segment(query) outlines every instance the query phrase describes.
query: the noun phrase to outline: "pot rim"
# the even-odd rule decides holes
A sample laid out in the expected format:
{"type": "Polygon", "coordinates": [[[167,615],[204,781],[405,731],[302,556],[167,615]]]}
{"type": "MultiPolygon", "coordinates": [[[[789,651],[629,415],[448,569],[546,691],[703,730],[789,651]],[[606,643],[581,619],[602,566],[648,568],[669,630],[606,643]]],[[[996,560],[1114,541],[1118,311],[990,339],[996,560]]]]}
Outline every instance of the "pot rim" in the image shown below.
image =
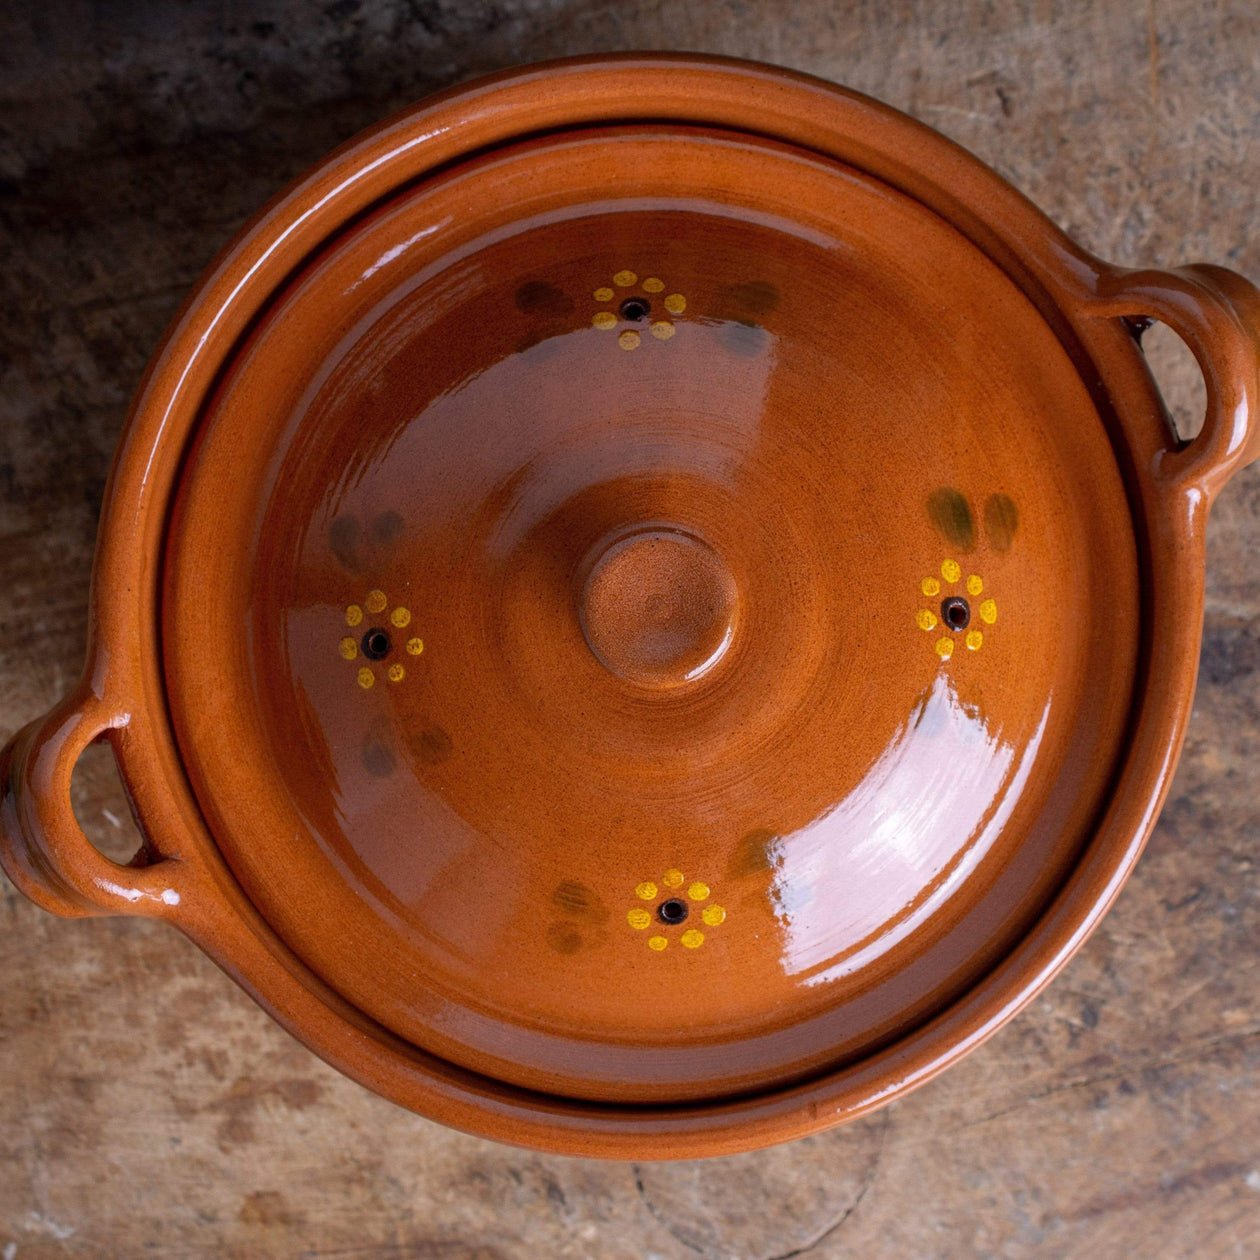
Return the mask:
{"type": "Polygon", "coordinates": [[[0,757],[0,861],[27,895],[60,914],[133,913],[168,919],[203,949],[289,1031],[337,1069],[402,1106],[473,1134],[550,1152],[611,1158],[664,1159],[732,1153],[804,1136],[864,1114],[921,1085],[993,1034],[1034,998],[1075,953],[1114,900],[1151,832],[1168,788],[1190,714],[1203,612],[1204,532],[1209,505],[1232,472],[1260,452],[1253,415],[1260,392],[1256,335],[1237,330],[1260,296],[1233,273],[1205,268],[1174,273],[1121,271],[1092,258],[995,172],[945,137],[887,105],[812,77],[755,63],[691,54],[629,53],[541,63],[456,87],[396,114],[346,143],[269,202],[222,251],[190,293],[149,364],[124,427],[106,491],[93,574],[87,659],[79,688],[45,719],[17,735],[0,757]],[[186,455],[221,372],[272,299],[330,236],[403,188],[488,150],[562,128],[628,123],[706,125],[759,135],[856,166],[932,208],[976,244],[1028,295],[1066,349],[1098,407],[1124,480],[1139,552],[1143,622],[1138,677],[1124,750],[1106,806],[1068,879],[1018,945],[971,989],[930,1020],[870,1056],[790,1087],[746,1097],[675,1106],[598,1104],[532,1093],[458,1068],[399,1039],[359,1012],[305,967],[265,922],[232,876],[196,804],[174,736],[163,678],[159,607],[165,538],[186,455]],[[109,737],[146,838],[144,865],[116,866],[89,848],[68,809],[68,776],[84,745],[109,737]],[[1177,445],[1131,329],[1134,315],[1164,318],[1190,341],[1208,380],[1208,424],[1192,444],[1177,445]]]}

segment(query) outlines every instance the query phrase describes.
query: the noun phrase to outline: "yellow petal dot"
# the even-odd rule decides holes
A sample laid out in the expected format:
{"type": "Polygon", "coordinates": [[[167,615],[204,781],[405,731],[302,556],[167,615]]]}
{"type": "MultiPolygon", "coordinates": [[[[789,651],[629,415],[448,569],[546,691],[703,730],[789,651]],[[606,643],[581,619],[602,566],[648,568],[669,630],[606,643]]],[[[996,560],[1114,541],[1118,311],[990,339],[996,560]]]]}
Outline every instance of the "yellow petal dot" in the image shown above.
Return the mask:
{"type": "Polygon", "coordinates": [[[979,615],[984,622],[991,625],[996,621],[997,613],[997,608],[995,600],[989,599],[981,603],[978,609],[979,615]]]}
{"type": "Polygon", "coordinates": [[[598,302],[608,302],[613,300],[615,294],[613,289],[605,286],[596,289],[593,294],[594,300],[598,302]]]}
{"type": "Polygon", "coordinates": [[[940,593],[940,583],[935,577],[926,577],[921,583],[921,590],[924,596],[929,598],[934,597],[940,593]]]}
{"type": "Polygon", "coordinates": [[[387,673],[390,681],[396,683],[402,681],[405,676],[405,667],[400,663],[395,663],[389,667],[387,673]]]}
{"type": "Polygon", "coordinates": [[[665,286],[663,281],[656,277],[649,277],[643,281],[642,287],[646,292],[655,293],[662,291],[665,286]]]}
{"type": "Polygon", "coordinates": [[[627,330],[618,336],[618,342],[623,350],[632,350],[638,347],[640,343],[640,335],[636,332],[627,330]]]}
{"type": "Polygon", "coordinates": [[[357,677],[358,684],[365,689],[371,688],[374,684],[375,678],[372,671],[368,667],[364,667],[359,670],[357,677]]]}
{"type": "Polygon", "coordinates": [[[387,598],[384,593],[378,589],[370,592],[367,597],[365,602],[368,610],[373,613],[377,613],[383,610],[387,603],[387,598]]]}
{"type": "Polygon", "coordinates": [[[646,881],[639,884],[635,890],[635,895],[644,900],[651,900],[655,898],[657,894],[657,887],[652,881],[646,881]]]}
{"type": "Polygon", "coordinates": [[[648,947],[657,952],[664,950],[668,944],[668,939],[659,935],[648,938],[648,947]]]}
{"type": "Polygon", "coordinates": [[[666,871],[662,877],[662,883],[671,888],[678,888],[684,881],[684,877],[683,873],[675,868],[671,868],[666,871]]]}
{"type": "Polygon", "coordinates": [[[347,607],[345,614],[346,624],[352,627],[360,624],[363,618],[363,610],[357,605],[351,605],[347,607]]]}
{"type": "Polygon", "coordinates": [[[592,323],[595,328],[603,330],[609,330],[615,327],[617,323],[617,318],[612,312],[604,311],[599,311],[592,318],[592,323]]]}
{"type": "Polygon", "coordinates": [[[938,619],[934,613],[926,609],[920,609],[916,615],[916,621],[919,627],[925,631],[930,631],[934,629],[938,623],[938,619]]]}
{"type": "Polygon", "coordinates": [[[710,889],[708,885],[700,881],[696,881],[689,886],[687,894],[690,899],[694,901],[702,901],[707,899],[710,894],[710,889]]]}
{"type": "Polygon", "coordinates": [[[983,641],[983,635],[981,631],[974,630],[969,632],[966,637],[966,645],[969,650],[977,651],[981,648],[983,641]]]}
{"type": "Polygon", "coordinates": [[[667,340],[673,336],[676,330],[674,325],[668,321],[655,321],[650,326],[651,335],[660,340],[667,340]]]}
{"type": "Polygon", "coordinates": [[[953,641],[949,638],[943,638],[937,640],[935,647],[935,651],[942,660],[947,660],[952,656],[953,648],[953,641]]]}
{"type": "Polygon", "coordinates": [[[961,574],[961,569],[957,562],[951,559],[946,559],[941,566],[941,575],[948,582],[952,583],[958,581],[961,574]]]}
{"type": "Polygon", "coordinates": [[[702,918],[705,924],[709,926],[716,926],[722,923],[726,917],[726,913],[723,907],[719,905],[711,905],[703,909],[702,918]]]}
{"type": "Polygon", "coordinates": [[[966,588],[968,594],[974,597],[982,593],[983,589],[983,581],[979,576],[974,574],[967,577],[966,588]]]}
{"type": "Polygon", "coordinates": [[[412,655],[418,655],[422,653],[424,649],[423,639],[416,637],[412,637],[407,640],[406,645],[407,652],[412,655]]]}
{"type": "Polygon", "coordinates": [[[683,933],[680,939],[683,946],[689,949],[695,949],[702,945],[704,940],[704,934],[696,929],[690,929],[683,933]]]}
{"type": "Polygon", "coordinates": [[[352,637],[347,636],[340,641],[339,648],[340,655],[347,660],[352,660],[357,656],[358,650],[358,645],[356,640],[352,637]]]}
{"type": "Polygon", "coordinates": [[[686,298],[681,294],[675,293],[667,296],[664,300],[664,307],[672,314],[681,314],[686,308],[686,298]]]}
{"type": "Polygon", "coordinates": [[[647,911],[643,909],[631,909],[627,915],[627,920],[631,928],[638,930],[646,929],[651,924],[651,914],[647,911]]]}
{"type": "Polygon", "coordinates": [[[614,284],[619,287],[624,288],[632,286],[636,283],[638,277],[636,273],[628,269],[620,271],[614,275],[613,280],[614,284]]]}
{"type": "Polygon", "coordinates": [[[391,612],[390,621],[395,627],[402,628],[408,625],[411,618],[410,611],[406,608],[401,606],[396,608],[391,612]]]}

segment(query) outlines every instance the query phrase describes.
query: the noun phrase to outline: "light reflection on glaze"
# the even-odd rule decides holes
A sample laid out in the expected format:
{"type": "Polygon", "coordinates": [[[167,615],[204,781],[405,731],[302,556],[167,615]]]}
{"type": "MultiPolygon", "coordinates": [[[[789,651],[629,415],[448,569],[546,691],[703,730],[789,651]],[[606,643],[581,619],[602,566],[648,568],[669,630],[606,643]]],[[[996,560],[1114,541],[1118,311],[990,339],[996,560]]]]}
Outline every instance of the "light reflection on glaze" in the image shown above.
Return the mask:
{"type": "Polygon", "coordinates": [[[685,676],[687,681],[691,681],[700,677],[708,671],[727,651],[734,633],[734,627],[728,625],[720,642],[706,659],[691,669],[685,676]]]}
{"type": "Polygon", "coordinates": [[[948,676],[940,674],[919,709],[901,726],[877,763],[851,794],[809,825],[774,842],[771,894],[783,932],[782,963],[785,973],[812,985],[826,983],[860,970],[919,927],[977,867],[1000,834],[1035,761],[1051,707],[1048,699],[1036,729],[1017,760],[1014,747],[991,731],[976,709],[961,702],[948,676]],[[900,901],[906,887],[927,890],[909,904],[900,901]],[[845,940],[857,943],[837,953],[845,940]]]}
{"type": "MultiPolygon", "coordinates": [[[[326,491],[324,513],[329,519],[346,510],[351,491],[371,492],[375,469],[393,460],[422,467],[439,462],[450,449],[461,449],[465,458],[459,485],[436,480],[410,507],[412,529],[440,533],[446,522],[466,516],[471,484],[484,502],[501,504],[494,532],[485,543],[493,559],[502,563],[526,533],[591,483],[672,466],[691,469],[722,485],[734,482],[757,444],[769,386],[777,364],[777,338],[763,330],[755,354],[729,365],[730,387],[715,395],[710,384],[696,383],[685,361],[657,365],[652,392],[627,405],[616,357],[606,364],[582,354],[588,338],[599,338],[598,330],[580,329],[547,340],[551,350],[572,353],[591,395],[580,421],[572,425],[563,446],[554,434],[553,399],[539,393],[531,350],[508,354],[439,392],[360,470],[354,486],[334,485],[326,491]],[[479,409],[487,416],[509,414],[513,422],[480,448],[468,448],[464,436],[469,412],[479,409]],[[654,395],[671,398],[673,409],[690,409],[695,421],[689,430],[662,417],[654,395]],[[601,407],[619,421],[615,431],[601,426],[601,407]],[[545,459],[539,456],[540,433],[552,435],[545,459]]],[[[707,329],[748,331],[732,321],[707,321],[707,329]]]]}
{"type": "Polygon", "coordinates": [[[385,250],[373,264],[366,268],[350,287],[351,291],[368,280],[376,272],[403,257],[408,250],[421,241],[448,227],[451,221],[449,217],[422,228],[407,239],[385,250]]]}

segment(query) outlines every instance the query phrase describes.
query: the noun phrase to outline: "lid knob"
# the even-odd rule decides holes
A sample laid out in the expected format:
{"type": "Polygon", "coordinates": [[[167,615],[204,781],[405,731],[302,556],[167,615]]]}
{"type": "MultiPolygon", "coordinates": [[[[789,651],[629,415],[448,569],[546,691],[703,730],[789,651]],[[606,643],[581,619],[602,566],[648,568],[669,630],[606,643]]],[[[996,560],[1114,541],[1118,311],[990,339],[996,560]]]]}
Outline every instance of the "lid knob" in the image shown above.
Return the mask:
{"type": "Polygon", "coordinates": [[[597,546],[581,593],[579,613],[586,642],[603,665],[619,677],[644,687],[667,688],[695,680],[709,671],[725,654],[733,637],[737,618],[738,591],[732,575],[719,555],[698,537],[679,529],[654,527],[621,534],[597,546]]]}

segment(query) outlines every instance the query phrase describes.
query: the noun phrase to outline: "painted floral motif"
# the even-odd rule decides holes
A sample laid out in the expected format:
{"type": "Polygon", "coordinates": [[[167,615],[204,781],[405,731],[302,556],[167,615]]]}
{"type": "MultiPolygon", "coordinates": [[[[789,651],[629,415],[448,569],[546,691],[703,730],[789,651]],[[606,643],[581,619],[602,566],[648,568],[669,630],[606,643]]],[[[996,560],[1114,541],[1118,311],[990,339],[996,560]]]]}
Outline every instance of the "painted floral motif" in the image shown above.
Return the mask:
{"type": "Polygon", "coordinates": [[[708,884],[700,880],[687,881],[682,871],[671,867],[657,881],[646,880],[635,886],[634,895],[638,903],[627,912],[627,922],[633,930],[643,932],[653,929],[647,937],[648,948],[655,952],[665,951],[674,937],[665,934],[673,929],[683,928],[677,939],[683,948],[693,950],[703,946],[706,934],[692,919],[693,911],[705,928],[716,928],[726,920],[727,912],[722,906],[711,901],[711,890],[708,884]]]}
{"type": "Polygon", "coordinates": [[[933,636],[932,648],[942,661],[950,660],[957,642],[961,641],[969,651],[979,651],[985,642],[985,633],[975,621],[989,628],[997,621],[997,603],[991,596],[981,598],[985,593],[984,580],[973,572],[964,579],[961,567],[955,560],[947,558],[940,565],[939,578],[934,575],[923,578],[919,585],[920,594],[928,601],[940,600],[938,604],[920,607],[916,614],[916,625],[923,631],[933,636]]]}
{"type": "Polygon", "coordinates": [[[624,351],[636,350],[642,342],[641,330],[645,329],[656,340],[667,341],[677,332],[674,318],[686,311],[687,301],[683,294],[674,291],[661,297],[667,286],[659,277],[649,276],[641,280],[636,271],[625,269],[614,274],[611,284],[594,289],[593,298],[602,308],[593,314],[591,321],[596,330],[618,331],[617,343],[624,351]]]}
{"type": "Polygon", "coordinates": [[[360,687],[370,690],[381,677],[394,684],[402,682],[408,673],[402,658],[419,656],[425,648],[421,638],[406,633],[413,616],[406,606],[398,605],[386,613],[389,603],[385,592],[373,588],[361,604],[350,604],[345,611],[345,625],[354,632],[341,638],[338,647],[340,656],[346,661],[357,664],[357,681],[360,687]]]}

